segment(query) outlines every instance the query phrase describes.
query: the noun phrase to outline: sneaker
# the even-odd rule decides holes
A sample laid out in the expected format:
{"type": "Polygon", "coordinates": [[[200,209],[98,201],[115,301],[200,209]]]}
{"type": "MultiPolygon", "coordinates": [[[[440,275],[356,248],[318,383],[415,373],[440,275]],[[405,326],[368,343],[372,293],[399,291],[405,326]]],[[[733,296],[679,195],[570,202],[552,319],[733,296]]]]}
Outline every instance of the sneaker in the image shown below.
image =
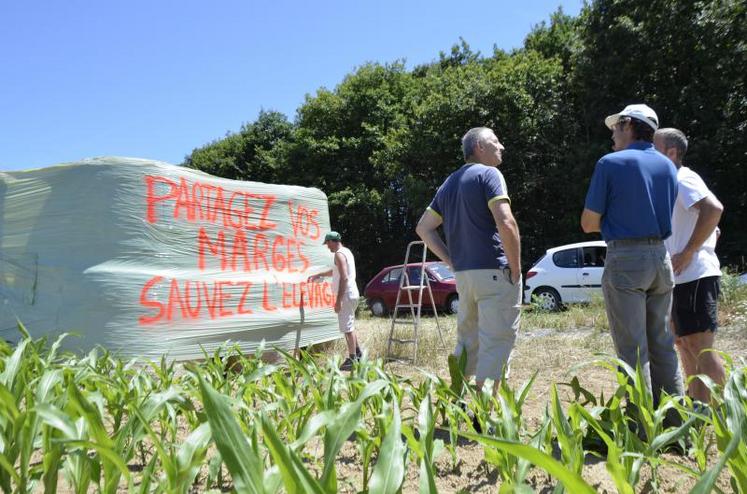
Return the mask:
{"type": "Polygon", "coordinates": [[[687,456],[689,452],[691,446],[691,442],[688,438],[684,438],[679,440],[665,446],[662,449],[663,452],[679,456],[687,456]]]}
{"type": "Polygon", "coordinates": [[[350,357],[347,357],[343,362],[341,365],[339,369],[343,371],[348,371],[352,370],[354,361],[357,360],[350,357]]]}
{"type": "Polygon", "coordinates": [[[698,414],[703,415],[707,418],[710,418],[712,410],[709,404],[696,400],[693,402],[693,406],[692,411],[698,414]]]}
{"type": "Polygon", "coordinates": [[[482,434],[483,431],[482,426],[477,416],[472,414],[470,414],[472,417],[472,424],[474,429],[477,434],[482,434]]]}
{"type": "Polygon", "coordinates": [[[460,403],[460,407],[467,415],[471,420],[473,428],[477,434],[482,434],[483,430],[482,431],[482,426],[477,416],[472,411],[468,409],[465,402],[460,403]]]}

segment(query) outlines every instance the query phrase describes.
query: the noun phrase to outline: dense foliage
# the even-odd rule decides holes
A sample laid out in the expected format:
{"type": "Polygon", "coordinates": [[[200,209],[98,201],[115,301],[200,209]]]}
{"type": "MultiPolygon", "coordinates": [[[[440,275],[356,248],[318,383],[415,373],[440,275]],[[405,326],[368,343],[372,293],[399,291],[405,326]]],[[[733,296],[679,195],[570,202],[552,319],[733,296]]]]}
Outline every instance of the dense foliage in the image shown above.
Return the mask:
{"type": "Polygon", "coordinates": [[[747,231],[744,227],[747,201],[747,90],[747,19],[744,0],[653,0],[594,0],[575,18],[559,11],[529,34],[522,49],[485,55],[472,52],[464,40],[434,62],[408,70],[403,63],[366,64],[345,78],[334,90],[320,89],[299,108],[294,122],[275,112],[264,112],[238,132],[191,152],[184,165],[229,178],[314,186],[328,194],[333,228],[339,230],[357,255],[362,283],[384,265],[401,262],[405,245],[415,238],[414,226],[443,179],[461,163],[460,138],[469,127],[484,125],[495,128],[506,149],[502,170],[506,177],[514,210],[522,230],[524,264],[530,263],[549,246],[586,239],[577,223],[594,162],[611,148],[610,136],[601,120],[632,102],[646,102],[656,109],[663,125],[681,128],[691,139],[691,150],[685,162],[699,172],[726,207],[719,253],[728,264],[743,265],[747,231]]]}

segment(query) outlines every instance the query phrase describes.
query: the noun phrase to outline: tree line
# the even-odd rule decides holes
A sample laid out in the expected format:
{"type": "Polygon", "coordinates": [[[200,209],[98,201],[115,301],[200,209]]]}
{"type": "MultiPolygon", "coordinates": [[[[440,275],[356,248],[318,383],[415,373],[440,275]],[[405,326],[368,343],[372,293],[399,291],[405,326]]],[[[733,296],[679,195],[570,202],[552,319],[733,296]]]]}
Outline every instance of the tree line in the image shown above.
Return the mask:
{"type": "Polygon", "coordinates": [[[725,206],[718,252],[724,263],[744,267],[747,238],[745,223],[747,196],[747,90],[747,18],[744,0],[593,0],[575,17],[558,11],[531,31],[521,48],[508,52],[495,48],[491,54],[475,53],[463,39],[433,62],[407,69],[404,62],[365,64],[346,76],[333,90],[321,88],[305,99],[292,121],[279,112],[265,111],[238,131],[192,151],[183,164],[225,178],[318,187],[328,195],[332,225],[355,252],[361,285],[385,265],[401,263],[407,243],[417,238],[413,229],[444,177],[462,164],[460,140],[466,130],[479,125],[493,128],[505,146],[503,170],[522,237],[523,260],[526,269],[549,247],[570,242],[595,239],[582,233],[578,222],[592,170],[598,158],[611,150],[610,132],[603,126],[603,118],[631,103],[645,102],[656,110],[663,126],[681,128],[690,139],[690,149],[684,163],[698,172],[725,206]]]}

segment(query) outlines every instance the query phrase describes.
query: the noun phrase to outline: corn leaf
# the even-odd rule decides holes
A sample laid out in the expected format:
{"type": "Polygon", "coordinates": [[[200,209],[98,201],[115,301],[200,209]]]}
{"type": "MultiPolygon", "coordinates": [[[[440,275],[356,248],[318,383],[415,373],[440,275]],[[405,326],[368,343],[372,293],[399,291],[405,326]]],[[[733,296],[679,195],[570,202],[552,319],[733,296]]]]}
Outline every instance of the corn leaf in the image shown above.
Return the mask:
{"type": "Polygon", "coordinates": [[[228,404],[225,396],[220,394],[208,383],[204,379],[202,374],[198,374],[199,385],[212,436],[226,466],[231,474],[237,491],[243,493],[260,494],[264,493],[262,471],[262,464],[258,454],[251,448],[228,404]]]}

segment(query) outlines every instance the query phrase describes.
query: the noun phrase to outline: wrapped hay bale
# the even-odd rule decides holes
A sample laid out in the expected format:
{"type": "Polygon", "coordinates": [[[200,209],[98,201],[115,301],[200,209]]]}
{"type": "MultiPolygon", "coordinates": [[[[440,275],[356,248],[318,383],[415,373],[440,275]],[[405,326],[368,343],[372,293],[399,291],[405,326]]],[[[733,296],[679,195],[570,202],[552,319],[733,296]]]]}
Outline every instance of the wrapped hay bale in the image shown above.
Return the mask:
{"type": "Polygon", "coordinates": [[[330,226],[326,196],[318,189],[221,179],[197,171],[160,162],[126,158],[99,158],[47,168],[0,174],[0,336],[12,341],[18,338],[17,319],[24,323],[34,337],[72,332],[80,336],[66,339],[66,347],[84,350],[100,345],[122,355],[158,358],[162,355],[181,360],[197,358],[229,341],[238,343],[246,351],[252,351],[264,340],[268,346],[293,348],[299,335],[301,346],[338,337],[333,295],[329,281],[306,283],[309,276],[329,269],[333,259],[321,239],[330,226]]]}

